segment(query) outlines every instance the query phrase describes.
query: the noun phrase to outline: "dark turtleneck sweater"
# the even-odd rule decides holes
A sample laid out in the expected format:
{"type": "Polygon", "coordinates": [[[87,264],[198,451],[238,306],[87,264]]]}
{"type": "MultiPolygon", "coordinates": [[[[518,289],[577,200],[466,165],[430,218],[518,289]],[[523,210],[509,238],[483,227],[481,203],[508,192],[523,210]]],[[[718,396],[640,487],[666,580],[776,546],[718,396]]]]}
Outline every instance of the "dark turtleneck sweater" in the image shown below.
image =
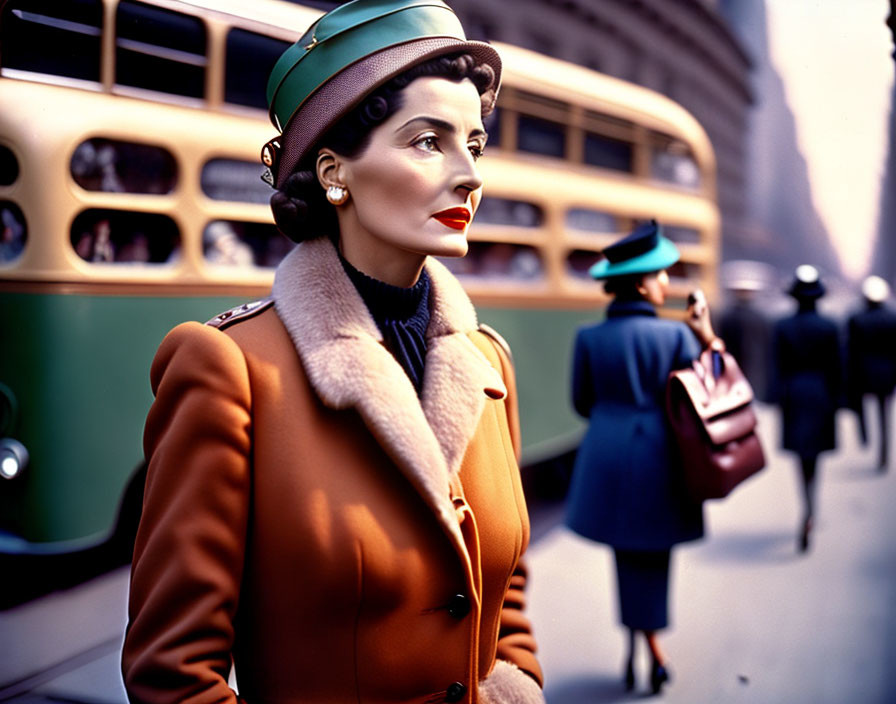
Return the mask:
{"type": "Polygon", "coordinates": [[[429,300],[430,282],[427,272],[423,270],[416,284],[409,288],[394,286],[370,277],[359,271],[340,255],[343,268],[362,298],[383,336],[385,345],[406,372],[419,395],[422,387],[426,350],[425,334],[430,318],[429,300]]]}

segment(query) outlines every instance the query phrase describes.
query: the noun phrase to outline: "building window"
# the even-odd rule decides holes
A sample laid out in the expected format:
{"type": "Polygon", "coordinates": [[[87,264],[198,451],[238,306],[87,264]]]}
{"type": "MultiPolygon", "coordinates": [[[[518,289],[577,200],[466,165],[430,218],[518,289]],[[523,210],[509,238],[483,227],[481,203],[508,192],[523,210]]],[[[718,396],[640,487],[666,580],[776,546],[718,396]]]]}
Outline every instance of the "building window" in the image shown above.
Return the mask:
{"type": "Polygon", "coordinates": [[[177,182],[177,168],[174,156],[167,150],[158,146],[100,138],[93,138],[80,143],[72,155],[70,167],[73,178],[84,190],[126,193],[163,194],[173,191],[177,182]]]}
{"type": "Polygon", "coordinates": [[[99,82],[103,9],[101,0],[10,0],[5,6],[0,17],[0,67],[9,68],[99,82]]]}
{"type": "Polygon", "coordinates": [[[126,1],[119,4],[117,14],[116,58],[116,82],[124,85],[188,97],[203,98],[206,66],[206,48],[207,40],[205,26],[199,18],[135,2],[126,1]]]}
{"type": "Polygon", "coordinates": [[[290,46],[289,42],[237,28],[228,31],[226,47],[225,89],[225,102],[263,109],[267,109],[266,88],[268,77],[281,54],[290,46]]]}

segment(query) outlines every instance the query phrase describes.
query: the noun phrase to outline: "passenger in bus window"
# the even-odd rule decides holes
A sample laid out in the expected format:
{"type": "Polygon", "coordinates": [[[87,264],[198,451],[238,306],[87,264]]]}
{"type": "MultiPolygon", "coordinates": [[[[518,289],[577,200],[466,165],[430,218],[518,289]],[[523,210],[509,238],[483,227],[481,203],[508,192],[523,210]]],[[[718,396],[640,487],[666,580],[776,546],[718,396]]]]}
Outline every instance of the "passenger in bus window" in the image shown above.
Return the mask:
{"type": "Polygon", "coordinates": [[[576,411],[589,421],[588,428],[577,454],[569,491],[567,525],[583,537],[608,545],[614,549],[620,618],[629,633],[624,682],[629,691],[636,686],[634,666],[636,633],[643,633],[651,655],[650,687],[657,694],[671,677],[656,634],[668,625],[669,576],[672,546],[703,537],[702,505],[688,498],[677,465],[674,437],[670,434],[665,413],[665,390],[669,372],[686,367],[700,354],[700,345],[721,345],[713,333],[706,307],[685,323],[657,318],[655,307],[663,305],[670,280],[666,270],[680,258],[678,250],[653,221],[603,250],[604,258],[591,267],[590,276],[605,281],[606,291],[614,297],[603,322],[579,329],[574,346],[572,398],[576,411]]]}
{"type": "Polygon", "coordinates": [[[206,227],[203,237],[203,247],[206,260],[211,264],[225,266],[249,267],[254,265],[254,255],[250,246],[241,240],[231,224],[225,221],[214,221],[206,227]]]}
{"type": "Polygon", "coordinates": [[[132,566],[128,627],[121,657],[124,679],[131,702],[479,702],[483,704],[544,704],[534,638],[523,608],[529,523],[518,469],[519,431],[511,357],[499,335],[478,326],[474,309],[456,279],[433,256],[460,257],[467,251],[467,230],[482,195],[477,161],[486,142],[483,120],[495,104],[501,61],[489,45],[466,40],[455,14],[440,0],[355,0],[324,15],[276,64],[267,87],[272,117],[283,133],[262,152],[276,190],[271,202],[279,229],[298,243],[277,268],[271,299],[225,312],[205,326],[187,322],[168,333],[150,370],[155,400],[147,419],[144,441],[148,465],[144,506],[132,566]],[[232,662],[238,694],[227,686],[232,662]]]}
{"type": "Polygon", "coordinates": [[[0,205],[0,252],[0,263],[12,262],[20,256],[25,247],[25,227],[18,215],[11,207],[0,205]]]}

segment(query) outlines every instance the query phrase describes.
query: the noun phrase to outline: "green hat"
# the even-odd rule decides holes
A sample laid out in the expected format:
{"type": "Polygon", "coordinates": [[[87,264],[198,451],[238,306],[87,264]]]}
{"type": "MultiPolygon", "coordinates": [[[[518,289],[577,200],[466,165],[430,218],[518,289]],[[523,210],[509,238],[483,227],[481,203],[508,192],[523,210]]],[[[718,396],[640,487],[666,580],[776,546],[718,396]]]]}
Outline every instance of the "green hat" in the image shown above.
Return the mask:
{"type": "Polygon", "coordinates": [[[606,279],[619,276],[649,273],[666,269],[680,259],[680,253],[674,243],[662,235],[662,227],[652,220],[650,222],[640,226],[627,236],[604,249],[602,253],[606,257],[593,265],[589,270],[590,277],[597,279],[606,279]]]}
{"type": "Polygon", "coordinates": [[[272,123],[284,134],[266,145],[261,156],[279,184],[293,171],[305,154],[329,128],[379,86],[411,67],[426,60],[450,53],[469,53],[477,61],[491,66],[495,74],[492,101],[493,107],[501,72],[501,62],[496,50],[486,43],[466,40],[462,26],[451,8],[440,0],[353,0],[338,7],[318,19],[297,42],[287,49],[277,61],[268,80],[267,95],[272,123]]]}

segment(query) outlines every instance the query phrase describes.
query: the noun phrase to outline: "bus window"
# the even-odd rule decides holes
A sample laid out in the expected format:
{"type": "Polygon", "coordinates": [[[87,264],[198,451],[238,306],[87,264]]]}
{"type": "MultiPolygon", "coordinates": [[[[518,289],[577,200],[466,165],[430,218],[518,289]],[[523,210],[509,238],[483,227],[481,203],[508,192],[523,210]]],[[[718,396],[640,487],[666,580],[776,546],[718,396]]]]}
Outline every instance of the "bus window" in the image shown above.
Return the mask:
{"type": "Polygon", "coordinates": [[[668,268],[670,280],[675,283],[681,284],[688,283],[693,284],[701,279],[702,267],[696,263],[680,260],[668,268]]]}
{"type": "Polygon", "coordinates": [[[27,239],[27,230],[24,216],[20,208],[14,203],[10,201],[0,200],[0,250],[0,264],[10,263],[18,258],[24,249],[27,239]]]}
{"type": "Polygon", "coordinates": [[[89,209],[79,214],[73,221],[70,241],[75,252],[86,261],[94,263],[160,264],[175,262],[179,254],[180,242],[178,227],[170,217],[160,214],[102,209],[89,209]]]}
{"type": "Polygon", "coordinates": [[[234,27],[227,35],[226,50],[225,85],[225,102],[263,109],[267,108],[265,88],[269,74],[280,55],[289,47],[289,42],[284,41],[234,27]]]}
{"type": "Polygon", "coordinates": [[[621,230],[619,221],[615,215],[606,212],[582,208],[572,208],[567,211],[565,221],[567,228],[590,233],[605,233],[616,234],[621,230]]]}
{"type": "Polygon", "coordinates": [[[177,168],[175,160],[171,153],[162,147],[100,138],[92,138],[80,143],[73,153],[70,166],[73,178],[84,190],[125,193],[166,194],[174,189],[177,179],[177,168]]]}
{"type": "Polygon", "coordinates": [[[0,185],[5,186],[11,185],[17,180],[19,173],[19,167],[18,160],[13,152],[7,147],[0,145],[0,185]]]}
{"type": "Polygon", "coordinates": [[[256,267],[275,268],[295,245],[281,234],[274,225],[266,223],[217,220],[209,223],[203,232],[203,250],[206,261],[214,266],[235,267],[256,267]]]}
{"type": "Polygon", "coordinates": [[[586,279],[590,279],[588,272],[590,268],[602,258],[602,255],[595,251],[583,250],[574,250],[567,256],[566,263],[566,267],[569,274],[576,278],[586,279]]]}
{"type": "Polygon", "coordinates": [[[268,203],[273,192],[270,186],[260,179],[264,168],[260,161],[250,161],[220,158],[210,160],[203,165],[200,180],[203,193],[210,198],[217,200],[264,204],[268,203]]]}
{"type": "Polygon", "coordinates": [[[690,188],[698,188],[700,184],[700,173],[699,168],[688,146],[684,143],[667,135],[651,133],[651,176],[659,180],[690,188]]]}
{"type": "Polygon", "coordinates": [[[206,33],[204,25],[199,18],[127,0],[119,3],[117,15],[116,60],[116,80],[119,84],[190,97],[203,98],[206,61],[206,33]]]}
{"type": "Polygon", "coordinates": [[[664,236],[676,243],[697,244],[701,243],[701,235],[699,231],[695,229],[686,227],[664,225],[662,229],[664,236]]]}
{"type": "Polygon", "coordinates": [[[541,226],[543,222],[543,213],[541,208],[531,203],[515,200],[491,197],[483,197],[475,216],[475,224],[504,225],[519,227],[533,228],[541,226]]]}
{"type": "Polygon", "coordinates": [[[0,67],[100,82],[101,31],[103,18],[102,0],[10,0],[5,6],[0,17],[0,67]]]}
{"type": "Polygon", "coordinates": [[[633,145],[628,142],[611,138],[591,132],[586,132],[584,143],[584,162],[589,165],[630,173],[633,169],[633,145]]]}
{"type": "Polygon", "coordinates": [[[520,151],[560,158],[564,158],[566,150],[566,129],[562,124],[526,115],[520,115],[518,122],[518,142],[517,147],[520,151]]]}
{"type": "Polygon", "coordinates": [[[544,278],[544,268],[540,255],[534,247],[509,243],[499,243],[471,241],[467,255],[461,258],[445,258],[439,260],[457,276],[483,279],[530,283],[544,278]]]}

